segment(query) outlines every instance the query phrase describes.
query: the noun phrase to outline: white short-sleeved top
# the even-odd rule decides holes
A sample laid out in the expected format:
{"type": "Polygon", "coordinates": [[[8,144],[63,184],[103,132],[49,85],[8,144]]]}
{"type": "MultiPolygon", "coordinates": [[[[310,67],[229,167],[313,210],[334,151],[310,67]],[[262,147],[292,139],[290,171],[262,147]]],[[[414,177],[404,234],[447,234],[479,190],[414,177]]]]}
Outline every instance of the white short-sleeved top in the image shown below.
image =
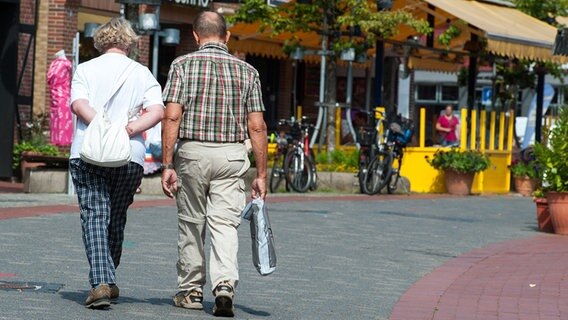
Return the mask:
{"type": "MultiPolygon", "coordinates": [[[[161,88],[159,84],[147,68],[124,55],[116,53],[107,53],[78,65],[72,81],[71,92],[71,103],[79,99],[86,99],[93,108],[98,112],[102,111],[106,102],[115,90],[117,83],[126,69],[131,69],[130,74],[120,89],[108,104],[108,112],[112,121],[120,121],[126,124],[128,115],[137,115],[129,120],[135,120],[141,110],[152,105],[163,105],[161,88]]],[[[70,159],[80,158],[80,152],[85,130],[88,126],[79,119],[75,130],[70,152],[70,159]]],[[[145,152],[143,137],[140,134],[131,138],[131,154],[133,162],[143,165],[145,152]]]]}

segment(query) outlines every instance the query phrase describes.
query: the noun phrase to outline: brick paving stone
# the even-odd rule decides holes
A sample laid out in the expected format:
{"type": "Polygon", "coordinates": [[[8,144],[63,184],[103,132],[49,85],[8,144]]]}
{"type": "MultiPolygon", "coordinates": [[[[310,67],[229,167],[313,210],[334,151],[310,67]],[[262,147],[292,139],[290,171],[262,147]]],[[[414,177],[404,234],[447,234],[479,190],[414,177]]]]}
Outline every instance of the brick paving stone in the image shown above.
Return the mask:
{"type": "Polygon", "coordinates": [[[568,237],[549,235],[539,235],[526,239],[514,240],[491,245],[456,258],[438,268],[416,283],[402,296],[394,307],[390,320],[412,320],[425,315],[434,319],[460,320],[467,319],[473,315],[480,319],[495,318],[495,314],[498,319],[565,319],[560,315],[568,315],[568,307],[564,307],[568,292],[568,237]],[[415,291],[424,294],[423,288],[433,289],[432,299],[416,299],[415,291]],[[447,276],[449,267],[454,271],[455,266],[460,266],[462,272],[454,272],[450,282],[447,276]],[[408,314],[404,308],[408,305],[413,305],[413,312],[408,314]],[[440,287],[432,288],[432,284],[439,280],[440,287]],[[422,312],[417,312],[416,308],[422,308],[422,312]],[[473,255],[480,259],[470,259],[473,255]]]}

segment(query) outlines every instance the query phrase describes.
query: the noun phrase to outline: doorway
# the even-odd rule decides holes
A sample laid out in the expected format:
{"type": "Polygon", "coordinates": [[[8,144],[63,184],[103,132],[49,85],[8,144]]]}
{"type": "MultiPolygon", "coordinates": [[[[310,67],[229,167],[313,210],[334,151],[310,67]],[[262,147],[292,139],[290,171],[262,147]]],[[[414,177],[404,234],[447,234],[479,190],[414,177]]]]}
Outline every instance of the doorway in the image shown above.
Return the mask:
{"type": "Polygon", "coordinates": [[[277,115],[280,71],[280,62],[279,60],[253,56],[247,56],[247,62],[257,69],[259,73],[262,88],[263,102],[266,110],[265,115],[265,121],[268,127],[269,132],[277,129],[278,123],[277,115]]]}
{"type": "Polygon", "coordinates": [[[17,69],[19,22],[19,5],[14,1],[4,1],[0,0],[0,30],[4,30],[0,34],[0,74],[0,107],[2,115],[0,118],[0,128],[2,128],[0,134],[0,177],[4,178],[12,176],[12,154],[14,135],[14,127],[17,92],[17,69]]]}

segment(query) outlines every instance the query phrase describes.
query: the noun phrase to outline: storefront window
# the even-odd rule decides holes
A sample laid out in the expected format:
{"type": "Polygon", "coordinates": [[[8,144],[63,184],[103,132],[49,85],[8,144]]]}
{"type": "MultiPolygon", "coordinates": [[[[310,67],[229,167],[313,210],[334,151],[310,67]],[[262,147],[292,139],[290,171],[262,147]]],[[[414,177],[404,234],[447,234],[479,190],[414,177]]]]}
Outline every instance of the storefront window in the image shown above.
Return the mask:
{"type": "Polygon", "coordinates": [[[459,97],[459,89],[457,86],[447,85],[442,85],[441,89],[442,101],[447,102],[454,102],[458,101],[459,97]]]}
{"type": "Polygon", "coordinates": [[[79,54],[79,62],[81,63],[87,61],[96,57],[100,54],[99,53],[94,46],[93,38],[85,38],[83,33],[81,31],[80,35],[79,54]]]}
{"type": "Polygon", "coordinates": [[[437,86],[435,85],[417,85],[417,91],[416,89],[417,95],[417,100],[420,101],[436,101],[437,86]]]}

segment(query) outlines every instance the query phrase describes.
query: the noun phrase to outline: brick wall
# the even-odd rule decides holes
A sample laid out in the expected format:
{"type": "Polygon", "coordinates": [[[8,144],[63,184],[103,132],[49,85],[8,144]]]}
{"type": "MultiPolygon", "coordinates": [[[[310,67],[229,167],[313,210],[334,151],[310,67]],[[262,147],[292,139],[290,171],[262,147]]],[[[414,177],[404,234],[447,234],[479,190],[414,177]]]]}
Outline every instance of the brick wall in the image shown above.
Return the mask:
{"type": "Polygon", "coordinates": [[[197,50],[198,46],[193,35],[193,30],[192,25],[188,24],[182,24],[180,30],[180,44],[176,48],[176,56],[178,56],[193,52],[197,50]]]}
{"type": "Polygon", "coordinates": [[[150,62],[149,60],[151,47],[150,42],[150,38],[149,34],[144,36],[139,37],[138,48],[138,59],[137,57],[138,62],[148,67],[150,67],[150,62]]]}

